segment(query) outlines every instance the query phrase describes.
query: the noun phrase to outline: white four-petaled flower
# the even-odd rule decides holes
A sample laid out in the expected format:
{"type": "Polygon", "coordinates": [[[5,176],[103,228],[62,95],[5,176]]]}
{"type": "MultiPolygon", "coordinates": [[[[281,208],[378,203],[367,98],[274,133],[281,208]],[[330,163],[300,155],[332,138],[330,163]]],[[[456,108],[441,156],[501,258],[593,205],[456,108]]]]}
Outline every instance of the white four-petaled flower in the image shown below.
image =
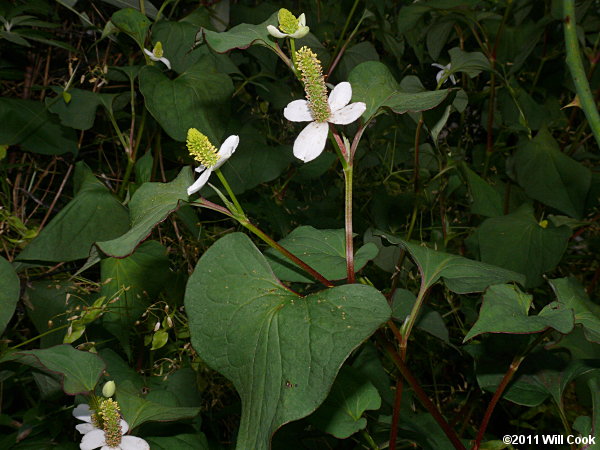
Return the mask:
{"type": "MultiPolygon", "coordinates": [[[[150,446],[145,440],[135,436],[122,436],[120,444],[116,447],[111,447],[107,445],[104,430],[97,428],[92,424],[92,416],[94,413],[87,404],[79,404],[73,411],[73,416],[86,423],[76,425],[76,428],[83,436],[80,446],[80,450],[93,450],[97,448],[101,448],[101,450],[150,450],[150,446]]],[[[121,433],[126,433],[129,429],[127,422],[120,419],[121,433]]]]}
{"type": "Polygon", "coordinates": [[[163,57],[163,51],[161,42],[157,42],[153,50],[151,51],[144,49],[144,53],[153,61],[159,61],[165,64],[165,65],[171,71],[171,65],[169,60],[165,57],[163,57]]]}
{"type": "Polygon", "coordinates": [[[306,26],[306,21],[305,14],[303,13],[297,18],[297,28],[295,32],[291,33],[286,33],[281,31],[273,25],[268,25],[267,27],[268,33],[277,38],[283,38],[287,37],[295,39],[299,39],[305,36],[310,31],[310,27],[306,26]]]}
{"type": "Polygon", "coordinates": [[[304,100],[294,100],[284,110],[284,115],[288,120],[296,122],[311,121],[300,133],[294,143],[293,152],[295,156],[305,162],[309,162],[319,156],[324,149],[329,131],[329,123],[343,125],[356,121],[366,110],[366,105],[362,102],[349,103],[352,96],[352,89],[350,83],[341,81],[331,92],[328,98],[328,103],[330,110],[330,117],[325,122],[318,122],[314,120],[308,101],[304,100]]]}
{"type": "Polygon", "coordinates": [[[213,171],[221,167],[232,155],[235,151],[239,143],[239,136],[235,135],[231,135],[222,144],[217,154],[218,160],[212,167],[208,167],[201,165],[194,170],[197,172],[202,174],[199,177],[187,190],[188,195],[191,195],[199,191],[207,183],[210,176],[213,171]]]}
{"type": "Polygon", "coordinates": [[[431,65],[440,69],[441,69],[436,75],[436,81],[439,85],[440,79],[444,78],[448,79],[449,78],[452,83],[455,84],[457,83],[456,79],[452,73],[451,72],[451,65],[449,62],[446,66],[436,63],[432,63],[431,65]]]}

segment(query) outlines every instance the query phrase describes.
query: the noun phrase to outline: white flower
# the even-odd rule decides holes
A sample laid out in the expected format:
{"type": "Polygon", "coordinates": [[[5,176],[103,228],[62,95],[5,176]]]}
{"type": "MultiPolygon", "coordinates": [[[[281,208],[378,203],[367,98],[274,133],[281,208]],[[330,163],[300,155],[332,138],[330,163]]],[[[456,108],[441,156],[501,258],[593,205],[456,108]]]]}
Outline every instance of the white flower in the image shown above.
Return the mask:
{"type": "MultiPolygon", "coordinates": [[[[104,431],[99,429],[94,429],[84,435],[80,444],[80,450],[93,450],[99,448],[102,450],[150,450],[150,446],[144,439],[134,436],[121,436],[121,442],[115,447],[111,447],[107,445],[104,431]]],[[[125,421],[121,421],[122,432],[124,433],[128,431],[128,425],[125,421]]]]}
{"type": "MultiPolygon", "coordinates": [[[[215,164],[209,167],[202,164],[194,170],[202,175],[196,180],[192,185],[188,187],[187,192],[189,196],[199,191],[207,183],[211,173],[222,166],[232,155],[235,151],[239,143],[239,136],[235,135],[231,135],[224,141],[216,155],[218,159],[215,164]]],[[[190,149],[190,134],[188,131],[188,149],[190,149]]]]}
{"type": "MultiPolygon", "coordinates": [[[[94,413],[87,404],[79,404],[73,411],[73,416],[87,423],[75,425],[77,430],[84,435],[80,445],[80,450],[92,450],[101,447],[101,450],[149,450],[151,446],[144,440],[134,436],[121,436],[121,442],[115,447],[108,446],[106,442],[105,431],[95,427],[92,423],[92,416],[94,413]]],[[[121,428],[121,433],[126,433],[129,429],[127,422],[121,419],[119,424],[121,428]]]]}
{"type": "Polygon", "coordinates": [[[279,29],[272,25],[267,26],[268,33],[277,38],[283,38],[288,37],[296,39],[299,39],[307,35],[310,29],[306,24],[305,14],[303,13],[296,19],[294,15],[286,9],[281,8],[278,15],[280,25],[279,29]]]}
{"type": "Polygon", "coordinates": [[[311,121],[300,133],[294,143],[293,151],[295,156],[305,162],[311,161],[320,155],[324,149],[329,131],[329,123],[344,125],[354,122],[366,111],[366,104],[362,102],[349,103],[352,96],[352,89],[350,83],[341,81],[331,92],[328,98],[328,103],[330,110],[330,117],[325,122],[318,122],[314,120],[308,101],[304,100],[294,100],[284,110],[284,115],[288,120],[296,122],[311,121]]]}
{"type": "Polygon", "coordinates": [[[457,83],[456,79],[452,73],[450,73],[451,69],[451,65],[449,62],[448,64],[444,66],[440,64],[434,63],[431,64],[431,65],[440,69],[441,69],[436,75],[436,81],[439,85],[440,80],[443,78],[449,78],[452,83],[455,84],[457,83]]]}
{"type": "Polygon", "coordinates": [[[146,49],[143,50],[146,55],[153,61],[159,61],[165,64],[168,69],[171,70],[171,65],[169,60],[165,57],[163,57],[163,51],[161,42],[160,41],[155,44],[154,50],[150,51],[146,49]]]}

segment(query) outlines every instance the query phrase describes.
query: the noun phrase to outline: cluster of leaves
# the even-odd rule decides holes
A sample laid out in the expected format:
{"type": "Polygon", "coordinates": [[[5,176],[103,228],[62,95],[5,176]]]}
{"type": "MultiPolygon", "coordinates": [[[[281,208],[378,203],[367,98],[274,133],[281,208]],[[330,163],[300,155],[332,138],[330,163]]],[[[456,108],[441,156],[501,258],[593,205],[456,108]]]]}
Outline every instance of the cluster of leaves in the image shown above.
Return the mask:
{"type": "MultiPolygon", "coordinates": [[[[466,0],[297,2],[291,5],[249,1],[194,1],[0,1],[0,118],[0,334],[0,448],[78,448],[71,408],[111,379],[117,383],[116,399],[130,428],[155,448],[395,448],[408,444],[428,449],[507,446],[495,440],[506,434],[596,434],[600,426],[600,313],[599,303],[600,183],[598,143],[575,94],[577,87],[565,61],[563,2],[466,0]],[[269,34],[281,6],[305,15],[310,32],[294,43],[317,52],[329,83],[351,82],[354,101],[367,105],[360,122],[343,129],[357,138],[353,185],[356,283],[347,283],[344,201],[345,185],[336,153],[330,148],[309,164],[294,159],[291,146],[299,129],[283,119],[282,108],[305,93],[285,59],[294,45],[269,34]],[[221,199],[208,185],[199,200],[185,191],[195,180],[184,142],[189,128],[199,128],[215,145],[231,134],[240,135],[240,147],[221,170],[252,221],[334,286],[325,289],[296,263],[242,231],[244,227],[215,209],[198,209],[221,199]],[[149,56],[159,42],[171,68],[149,56]]],[[[600,18],[595,0],[579,1],[574,22],[592,93],[600,93],[600,18]]]]}

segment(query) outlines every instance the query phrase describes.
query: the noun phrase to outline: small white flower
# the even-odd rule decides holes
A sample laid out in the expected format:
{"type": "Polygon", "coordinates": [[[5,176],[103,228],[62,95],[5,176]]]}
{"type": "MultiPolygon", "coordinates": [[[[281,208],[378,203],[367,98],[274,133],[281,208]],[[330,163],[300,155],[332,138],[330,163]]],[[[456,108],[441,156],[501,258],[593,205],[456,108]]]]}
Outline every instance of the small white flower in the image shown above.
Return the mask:
{"type": "Polygon", "coordinates": [[[440,64],[434,63],[431,64],[431,65],[440,69],[441,69],[436,75],[436,81],[439,85],[440,80],[445,77],[449,78],[452,83],[455,84],[457,83],[456,79],[452,73],[450,73],[451,69],[451,65],[449,62],[448,64],[444,66],[440,64]]]}
{"type": "MultiPolygon", "coordinates": [[[[212,172],[221,167],[232,155],[235,151],[239,143],[239,136],[235,135],[231,135],[224,141],[216,155],[218,159],[215,164],[209,167],[202,164],[194,170],[202,175],[191,185],[187,190],[188,195],[192,195],[202,189],[207,182],[212,172]]],[[[190,148],[189,144],[190,140],[188,131],[188,148],[190,148]]]]}
{"type": "Polygon", "coordinates": [[[328,98],[328,103],[330,110],[330,117],[325,122],[318,122],[314,120],[308,101],[304,100],[294,100],[284,110],[284,115],[288,120],[296,122],[311,121],[300,133],[294,143],[293,152],[295,156],[305,162],[311,161],[320,155],[324,149],[329,131],[329,123],[344,125],[354,122],[366,111],[366,104],[362,102],[349,103],[352,96],[352,89],[349,82],[340,82],[331,92],[328,98]]]}
{"type": "Polygon", "coordinates": [[[267,26],[268,33],[277,38],[283,38],[288,37],[296,39],[299,39],[307,35],[310,29],[306,24],[305,14],[303,13],[296,19],[294,15],[283,7],[279,12],[278,17],[280,26],[279,29],[272,25],[267,26]]]}
{"type": "MultiPolygon", "coordinates": [[[[80,450],[93,450],[99,448],[102,450],[150,450],[150,446],[144,439],[134,436],[127,435],[121,437],[121,442],[115,447],[111,447],[107,445],[104,431],[99,429],[94,429],[84,435],[80,444],[80,450]]],[[[124,433],[128,431],[128,426],[125,421],[121,421],[122,432],[124,433]]]]}
{"type": "Polygon", "coordinates": [[[150,51],[146,49],[143,50],[146,55],[153,61],[159,61],[165,64],[168,69],[171,70],[171,65],[169,60],[165,57],[163,57],[163,51],[161,42],[160,41],[155,44],[154,50],[150,51]]]}
{"type": "MultiPolygon", "coordinates": [[[[94,413],[87,404],[79,404],[73,411],[73,416],[87,423],[75,425],[77,430],[84,435],[80,444],[80,450],[92,450],[101,447],[101,450],[149,450],[151,446],[144,440],[134,436],[121,436],[121,442],[115,447],[111,447],[107,445],[104,430],[97,428],[92,424],[92,416],[94,413]]],[[[126,433],[129,429],[127,422],[121,419],[119,424],[121,428],[121,433],[126,433]]]]}

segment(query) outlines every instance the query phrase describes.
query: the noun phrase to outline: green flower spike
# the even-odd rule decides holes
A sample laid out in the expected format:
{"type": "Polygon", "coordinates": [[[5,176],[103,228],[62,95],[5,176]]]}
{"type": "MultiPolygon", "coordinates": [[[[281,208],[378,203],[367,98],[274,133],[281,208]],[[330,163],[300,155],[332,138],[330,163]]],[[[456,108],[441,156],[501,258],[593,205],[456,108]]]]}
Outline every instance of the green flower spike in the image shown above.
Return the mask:
{"type": "Polygon", "coordinates": [[[170,71],[171,67],[170,61],[162,55],[164,55],[162,44],[159,40],[155,45],[152,51],[145,49],[143,50],[146,55],[153,61],[159,61],[163,63],[170,71]]]}
{"type": "Polygon", "coordinates": [[[98,414],[102,417],[105,442],[108,447],[118,447],[121,442],[123,433],[121,425],[121,421],[118,403],[110,398],[102,401],[98,414]]]}
{"type": "Polygon", "coordinates": [[[207,168],[215,166],[218,160],[217,149],[209,140],[207,136],[200,132],[195,128],[188,129],[186,145],[191,156],[197,161],[207,168]]]}
{"type": "Polygon", "coordinates": [[[328,103],[327,89],[322,72],[321,64],[316,55],[311,49],[305,46],[296,52],[296,57],[298,68],[301,73],[307,100],[313,119],[317,122],[326,122],[329,118],[331,114],[330,107],[328,103]]]}
{"type": "Polygon", "coordinates": [[[277,38],[283,38],[288,37],[296,39],[304,37],[309,31],[309,27],[305,26],[306,21],[304,13],[297,18],[288,10],[284,8],[281,8],[278,13],[279,29],[278,29],[272,25],[267,26],[268,33],[277,38]]]}

